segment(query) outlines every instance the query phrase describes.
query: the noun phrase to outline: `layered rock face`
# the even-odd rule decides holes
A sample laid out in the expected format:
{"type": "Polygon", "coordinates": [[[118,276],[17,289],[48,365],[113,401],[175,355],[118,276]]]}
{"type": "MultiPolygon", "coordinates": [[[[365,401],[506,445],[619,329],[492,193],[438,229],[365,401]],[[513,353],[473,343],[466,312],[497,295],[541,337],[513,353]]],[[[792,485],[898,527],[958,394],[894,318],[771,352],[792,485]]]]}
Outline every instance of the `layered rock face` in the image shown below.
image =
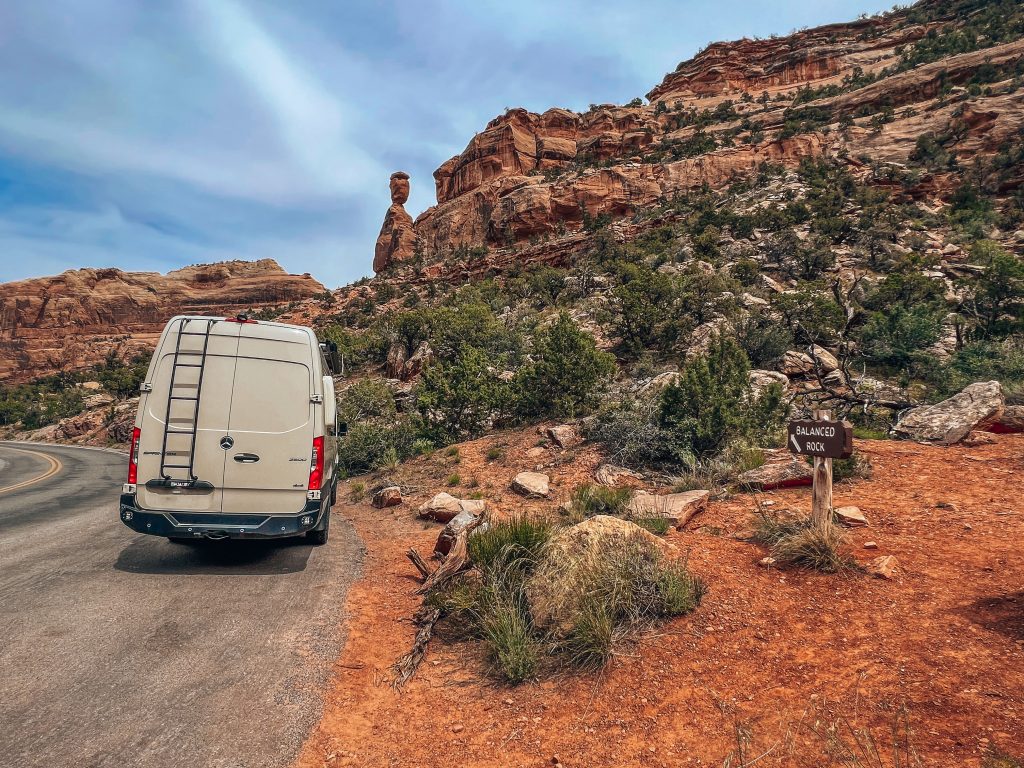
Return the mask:
{"type": "Polygon", "coordinates": [[[0,284],[0,380],[22,381],[59,371],[83,368],[103,360],[111,349],[125,356],[152,349],[166,320],[179,313],[230,315],[245,310],[272,307],[320,294],[326,289],[309,275],[290,275],[271,259],[253,262],[238,261],[192,266],[168,273],[126,272],[116,269],[85,269],[69,271],[57,276],[0,284]]]}
{"type": "Polygon", "coordinates": [[[968,20],[965,3],[929,1],[879,17],[802,31],[787,37],[714,44],[677,68],[648,94],[649,104],[595,106],[583,114],[556,108],[540,114],[514,108],[491,121],[461,153],[442,164],[434,173],[438,203],[418,216],[410,234],[393,205],[377,245],[376,271],[392,269],[415,241],[429,264],[419,272],[423,279],[460,278],[468,269],[456,253],[486,246],[491,256],[468,271],[502,267],[506,251],[530,248],[532,257],[554,262],[579,250],[574,239],[589,219],[627,217],[703,185],[718,187],[750,175],[765,163],[793,168],[810,156],[844,157],[852,165],[907,162],[921,134],[955,129],[958,153],[993,154],[1024,127],[1024,92],[1010,84],[1024,56],[1024,40],[1008,42],[912,66],[905,52],[968,20]],[[982,78],[987,85],[966,104],[951,95],[982,78]]]}

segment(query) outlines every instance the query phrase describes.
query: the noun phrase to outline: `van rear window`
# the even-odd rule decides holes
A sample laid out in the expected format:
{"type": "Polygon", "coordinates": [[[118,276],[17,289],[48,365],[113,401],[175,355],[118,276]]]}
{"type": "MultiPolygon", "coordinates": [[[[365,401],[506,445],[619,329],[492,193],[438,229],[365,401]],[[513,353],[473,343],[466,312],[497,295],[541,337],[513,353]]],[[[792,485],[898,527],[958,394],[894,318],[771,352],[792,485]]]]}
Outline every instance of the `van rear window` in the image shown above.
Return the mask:
{"type": "Polygon", "coordinates": [[[308,424],[310,416],[311,375],[308,367],[302,364],[274,360],[239,357],[237,361],[234,391],[231,407],[230,425],[231,431],[242,431],[282,433],[294,430],[308,424]]]}

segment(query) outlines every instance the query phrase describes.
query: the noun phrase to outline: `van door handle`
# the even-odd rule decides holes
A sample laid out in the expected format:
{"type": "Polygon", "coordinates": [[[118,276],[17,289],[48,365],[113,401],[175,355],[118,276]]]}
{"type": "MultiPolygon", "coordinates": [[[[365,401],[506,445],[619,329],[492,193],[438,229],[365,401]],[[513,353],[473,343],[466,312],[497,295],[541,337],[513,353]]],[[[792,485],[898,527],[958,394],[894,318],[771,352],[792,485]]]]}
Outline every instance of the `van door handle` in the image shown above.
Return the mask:
{"type": "Polygon", "coordinates": [[[238,453],[233,457],[236,462],[243,463],[257,463],[260,459],[259,455],[248,453],[238,453]]]}

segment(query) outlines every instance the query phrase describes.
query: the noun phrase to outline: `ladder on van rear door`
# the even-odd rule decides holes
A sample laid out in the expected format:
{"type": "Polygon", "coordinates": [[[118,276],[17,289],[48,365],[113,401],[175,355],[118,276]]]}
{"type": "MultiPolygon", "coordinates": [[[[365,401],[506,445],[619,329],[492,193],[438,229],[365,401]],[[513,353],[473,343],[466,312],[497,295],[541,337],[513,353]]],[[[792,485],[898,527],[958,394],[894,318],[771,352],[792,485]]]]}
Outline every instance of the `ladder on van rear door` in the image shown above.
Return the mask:
{"type": "Polygon", "coordinates": [[[188,331],[193,319],[183,318],[178,331],[170,377],[160,460],[160,475],[167,485],[190,485],[197,480],[194,470],[196,442],[203,378],[212,327],[216,320],[204,318],[206,328],[201,331],[188,331]],[[191,420],[183,420],[178,416],[172,426],[172,409],[175,402],[192,402],[191,420]],[[198,369],[197,384],[183,384],[178,377],[182,370],[198,369]],[[202,337],[202,345],[200,350],[182,349],[182,337],[202,337]],[[187,441],[189,449],[174,446],[168,451],[168,438],[173,436],[174,441],[187,441]],[[186,478],[175,478],[171,476],[171,470],[187,470],[186,478]],[[194,395],[179,394],[177,390],[194,387],[194,395]]]}

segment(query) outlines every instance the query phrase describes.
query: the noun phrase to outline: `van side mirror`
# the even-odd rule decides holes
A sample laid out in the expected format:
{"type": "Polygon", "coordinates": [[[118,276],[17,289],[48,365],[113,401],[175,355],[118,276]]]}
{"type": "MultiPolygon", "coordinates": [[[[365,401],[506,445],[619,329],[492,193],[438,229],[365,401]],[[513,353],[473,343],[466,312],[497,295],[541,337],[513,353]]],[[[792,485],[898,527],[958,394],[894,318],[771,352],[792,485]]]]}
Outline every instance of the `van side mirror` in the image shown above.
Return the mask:
{"type": "Polygon", "coordinates": [[[339,422],[337,426],[337,435],[340,437],[347,435],[348,429],[347,423],[343,422],[339,422]]]}

